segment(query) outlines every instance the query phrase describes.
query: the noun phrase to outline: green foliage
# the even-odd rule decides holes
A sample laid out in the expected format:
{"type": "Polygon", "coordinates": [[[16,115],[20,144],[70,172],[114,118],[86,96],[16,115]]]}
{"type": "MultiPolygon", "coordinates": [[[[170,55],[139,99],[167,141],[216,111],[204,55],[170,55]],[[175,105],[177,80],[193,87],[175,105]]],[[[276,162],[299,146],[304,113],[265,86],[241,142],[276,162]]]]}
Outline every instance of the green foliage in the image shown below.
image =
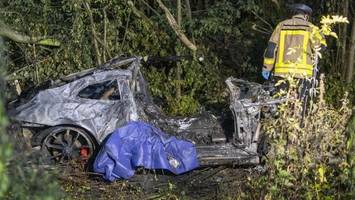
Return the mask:
{"type": "MultiPolygon", "coordinates": [[[[6,119],[4,111],[3,106],[0,106],[0,198],[3,198],[8,190],[10,186],[10,178],[7,172],[8,168],[7,164],[9,161],[11,157],[12,153],[12,145],[8,142],[8,138],[6,134],[5,133],[5,128],[7,124],[7,119],[6,119]]],[[[1,105],[3,103],[1,102],[0,102],[1,105]]]]}
{"type": "Polygon", "coordinates": [[[64,197],[64,193],[59,185],[57,180],[53,173],[39,168],[38,166],[30,166],[32,167],[26,170],[26,166],[20,163],[12,163],[11,166],[14,167],[9,170],[10,183],[9,184],[10,188],[8,188],[5,199],[42,199],[50,200],[61,199],[64,197]]]}
{"type": "MultiPolygon", "coordinates": [[[[352,172],[353,166],[351,159],[353,140],[353,134],[347,134],[346,127],[352,113],[348,96],[348,92],[341,91],[343,96],[339,102],[338,108],[334,108],[332,104],[326,104],[324,97],[326,92],[324,81],[322,78],[317,90],[318,98],[311,98],[307,105],[307,112],[304,112],[303,99],[298,98],[300,79],[286,78],[283,82],[287,82],[289,86],[288,91],[282,91],[278,94],[286,98],[286,102],[278,106],[278,114],[273,118],[263,120],[263,128],[268,137],[271,148],[266,160],[267,170],[266,178],[264,177],[253,182],[252,185],[261,185],[264,190],[266,199],[286,199],[290,197],[297,199],[340,199],[351,198],[353,194],[352,172]]],[[[317,60],[323,56],[319,51],[319,45],[325,43],[322,35],[337,36],[332,30],[332,26],[336,23],[347,23],[346,18],[335,16],[331,17],[323,17],[321,22],[322,26],[319,28],[314,26],[311,35],[312,41],[316,44],[314,48],[315,56],[315,60],[314,65],[318,65],[317,60]]],[[[337,87],[334,83],[330,86],[337,87]]],[[[343,85],[338,88],[345,88],[343,85]]]]}
{"type": "MultiPolygon", "coordinates": [[[[16,73],[15,77],[23,79],[24,83],[32,82],[35,84],[39,83],[49,78],[57,78],[61,75],[66,74],[93,67],[98,64],[93,47],[93,36],[91,30],[93,25],[90,23],[88,11],[84,9],[82,0],[74,4],[72,1],[64,1],[56,2],[54,6],[51,1],[41,1],[40,3],[34,0],[24,2],[18,1],[8,1],[9,5],[7,8],[10,12],[1,13],[8,20],[7,23],[30,35],[50,36],[62,41],[62,45],[58,48],[49,49],[41,46],[33,45],[11,44],[11,49],[21,48],[22,54],[26,58],[13,63],[10,70],[15,73],[19,68],[23,69],[16,73]],[[18,13],[26,13],[25,19],[18,13]]],[[[103,61],[109,59],[113,56],[121,54],[136,55],[147,55],[151,54],[155,55],[160,53],[160,49],[166,45],[164,41],[168,41],[166,37],[159,31],[151,31],[157,30],[157,26],[149,21],[142,20],[134,16],[130,8],[123,2],[98,1],[91,5],[91,9],[95,22],[94,26],[96,31],[99,43],[99,53],[103,61]]]]}
{"type": "Polygon", "coordinates": [[[235,8],[231,2],[224,0],[216,3],[212,8],[208,9],[206,16],[201,20],[195,20],[195,23],[201,23],[202,26],[200,26],[198,31],[194,31],[194,36],[201,38],[207,35],[214,35],[223,33],[232,36],[236,36],[240,35],[240,31],[239,27],[235,26],[230,26],[236,23],[236,20],[240,18],[241,14],[240,10],[235,8]]]}
{"type": "MultiPolygon", "coordinates": [[[[4,95],[3,90],[4,92],[4,87],[2,75],[3,75],[3,71],[0,71],[0,199],[4,197],[10,185],[9,182],[9,177],[7,173],[8,168],[7,164],[9,161],[11,157],[12,153],[12,146],[9,142],[9,140],[7,134],[5,133],[5,129],[8,123],[7,119],[5,115],[2,99],[3,99],[4,95]]],[[[3,44],[3,40],[0,36],[0,68],[3,68],[6,64],[6,60],[4,56],[4,53],[5,47],[3,44]]]]}
{"type": "MultiPolygon", "coordinates": [[[[302,102],[297,99],[297,82],[289,78],[290,88],[286,94],[288,101],[278,107],[278,116],[274,119],[266,119],[263,123],[263,128],[268,136],[271,149],[268,154],[266,162],[267,170],[267,174],[263,177],[252,182],[252,186],[256,186],[266,194],[266,199],[286,199],[291,196],[296,199],[346,199],[351,197],[352,191],[351,170],[354,164],[348,161],[348,157],[351,152],[348,144],[350,140],[345,130],[351,114],[347,95],[343,98],[341,107],[338,110],[324,103],[324,98],[320,95],[317,100],[310,105],[308,115],[304,118],[305,122],[304,127],[300,127],[302,119],[302,102]]],[[[322,91],[325,88],[318,88],[322,91]]]]}
{"type": "Polygon", "coordinates": [[[354,191],[355,187],[354,183],[355,179],[355,111],[353,108],[353,114],[350,120],[349,121],[347,128],[348,137],[347,144],[347,148],[350,153],[348,155],[347,160],[350,166],[350,181],[349,179],[351,186],[350,191],[354,191]]]}
{"type": "MultiPolygon", "coordinates": [[[[47,199],[49,200],[62,198],[62,192],[56,180],[54,180],[54,176],[42,169],[37,165],[30,165],[29,153],[23,148],[24,144],[23,141],[18,141],[14,140],[15,136],[21,133],[12,131],[9,135],[6,128],[8,125],[8,121],[4,109],[3,102],[4,94],[3,73],[0,71],[0,199],[47,199]]],[[[5,68],[7,60],[3,53],[5,48],[2,42],[2,38],[0,38],[0,68],[5,68]]],[[[23,137],[22,135],[18,137],[23,137]]]]}
{"type": "Polygon", "coordinates": [[[343,80],[338,76],[330,76],[326,78],[325,84],[326,90],[327,92],[325,96],[325,100],[332,105],[339,107],[341,102],[340,100],[343,98],[343,94],[347,91],[349,95],[349,99],[352,100],[351,104],[355,105],[355,84],[353,83],[347,84],[345,80],[343,80]]]}
{"type": "Polygon", "coordinates": [[[194,98],[190,96],[185,95],[180,98],[175,98],[171,100],[168,100],[169,104],[169,108],[168,112],[174,115],[180,115],[187,116],[196,113],[200,105],[198,103],[194,98]]]}

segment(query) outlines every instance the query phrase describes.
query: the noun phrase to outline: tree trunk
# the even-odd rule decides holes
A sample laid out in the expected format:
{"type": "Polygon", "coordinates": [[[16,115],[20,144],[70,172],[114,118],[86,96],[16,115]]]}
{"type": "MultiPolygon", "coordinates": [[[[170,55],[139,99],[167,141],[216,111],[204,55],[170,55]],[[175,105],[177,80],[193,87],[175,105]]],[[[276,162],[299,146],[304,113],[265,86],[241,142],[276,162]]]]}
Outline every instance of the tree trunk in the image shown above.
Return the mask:
{"type": "Polygon", "coordinates": [[[92,38],[94,46],[94,48],[96,56],[97,64],[100,65],[102,64],[100,51],[99,48],[97,39],[98,37],[96,33],[94,20],[93,16],[89,3],[85,2],[84,1],[84,6],[88,14],[91,26],[92,38]]]}
{"type": "Polygon", "coordinates": [[[209,0],[204,0],[204,7],[206,8],[203,8],[207,10],[209,7],[209,0]]]}
{"type": "MultiPolygon", "coordinates": [[[[345,77],[346,71],[346,67],[347,61],[346,57],[347,53],[347,36],[348,28],[347,30],[348,24],[344,24],[340,26],[342,26],[341,33],[341,54],[341,58],[339,64],[340,65],[339,68],[341,71],[342,77],[345,77]]],[[[349,4],[349,0],[343,0],[343,10],[342,14],[344,17],[348,17],[349,4]]]]}
{"type": "Polygon", "coordinates": [[[190,0],[185,0],[186,7],[186,11],[189,22],[189,26],[188,28],[190,35],[191,33],[192,42],[195,43],[194,37],[193,36],[193,32],[191,24],[192,22],[192,13],[191,9],[190,0]]]}
{"type": "Polygon", "coordinates": [[[202,0],[198,0],[197,3],[197,10],[203,10],[204,8],[203,9],[204,5],[204,1],[202,0]]]}
{"type": "Polygon", "coordinates": [[[354,63],[355,59],[355,15],[353,18],[352,28],[350,44],[349,53],[349,58],[347,68],[347,75],[346,79],[347,83],[351,83],[353,79],[354,66],[355,62],[354,63]]]}
{"type": "MultiPolygon", "coordinates": [[[[176,79],[176,98],[179,99],[181,98],[181,79],[182,67],[180,63],[181,62],[177,62],[176,79]]],[[[177,24],[179,29],[181,29],[182,19],[182,9],[181,0],[177,0],[177,24]]],[[[180,56],[180,43],[179,41],[176,50],[177,48],[176,54],[177,52],[177,56],[180,56]]]]}

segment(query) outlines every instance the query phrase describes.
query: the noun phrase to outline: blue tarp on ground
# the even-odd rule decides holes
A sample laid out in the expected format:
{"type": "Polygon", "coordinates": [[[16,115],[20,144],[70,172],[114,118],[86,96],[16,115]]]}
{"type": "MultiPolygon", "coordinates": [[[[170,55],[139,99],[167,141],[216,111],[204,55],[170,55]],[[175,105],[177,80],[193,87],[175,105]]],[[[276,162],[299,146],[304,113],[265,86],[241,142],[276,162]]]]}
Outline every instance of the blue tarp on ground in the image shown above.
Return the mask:
{"type": "Polygon", "coordinates": [[[109,137],[96,157],[94,164],[94,172],[101,173],[106,180],[113,181],[120,178],[127,179],[134,175],[136,167],[141,166],[147,169],[164,169],[176,174],[180,174],[199,167],[195,146],[190,142],[177,139],[162,132],[161,130],[143,122],[131,122],[126,125],[118,129],[109,137]]]}

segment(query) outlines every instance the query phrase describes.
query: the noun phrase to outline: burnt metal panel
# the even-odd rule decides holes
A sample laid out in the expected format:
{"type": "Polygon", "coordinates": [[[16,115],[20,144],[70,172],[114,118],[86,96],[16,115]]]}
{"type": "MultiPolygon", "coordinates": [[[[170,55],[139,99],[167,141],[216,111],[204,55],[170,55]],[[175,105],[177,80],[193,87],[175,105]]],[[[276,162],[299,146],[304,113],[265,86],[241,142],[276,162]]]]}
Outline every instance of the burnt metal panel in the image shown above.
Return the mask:
{"type": "Polygon", "coordinates": [[[14,109],[9,112],[10,117],[19,121],[30,123],[41,124],[48,126],[67,125],[74,125],[84,128],[92,134],[99,142],[103,140],[105,136],[112,132],[117,128],[129,121],[138,119],[132,93],[129,88],[129,80],[133,76],[130,70],[117,70],[97,71],[88,76],[83,77],[61,86],[41,91],[28,102],[14,109]],[[119,88],[121,100],[112,101],[112,100],[87,99],[79,97],[78,93],[89,85],[102,82],[108,80],[113,80],[117,81],[119,88]]]}

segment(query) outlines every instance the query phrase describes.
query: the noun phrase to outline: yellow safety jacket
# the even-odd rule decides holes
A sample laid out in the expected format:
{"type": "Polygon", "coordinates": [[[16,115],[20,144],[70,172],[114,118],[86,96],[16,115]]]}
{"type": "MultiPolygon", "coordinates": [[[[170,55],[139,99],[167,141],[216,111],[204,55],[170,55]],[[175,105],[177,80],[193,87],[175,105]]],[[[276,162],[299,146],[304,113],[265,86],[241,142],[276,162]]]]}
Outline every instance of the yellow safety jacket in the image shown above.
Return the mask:
{"type": "Polygon", "coordinates": [[[306,20],[303,15],[296,15],[289,19],[288,19],[279,23],[273,33],[269,41],[268,46],[264,54],[264,67],[269,71],[274,70],[274,75],[283,77],[288,74],[293,75],[298,78],[307,77],[311,77],[313,73],[313,50],[315,45],[321,44],[326,45],[325,40],[316,42],[311,40],[311,34],[312,24],[306,20]]]}

